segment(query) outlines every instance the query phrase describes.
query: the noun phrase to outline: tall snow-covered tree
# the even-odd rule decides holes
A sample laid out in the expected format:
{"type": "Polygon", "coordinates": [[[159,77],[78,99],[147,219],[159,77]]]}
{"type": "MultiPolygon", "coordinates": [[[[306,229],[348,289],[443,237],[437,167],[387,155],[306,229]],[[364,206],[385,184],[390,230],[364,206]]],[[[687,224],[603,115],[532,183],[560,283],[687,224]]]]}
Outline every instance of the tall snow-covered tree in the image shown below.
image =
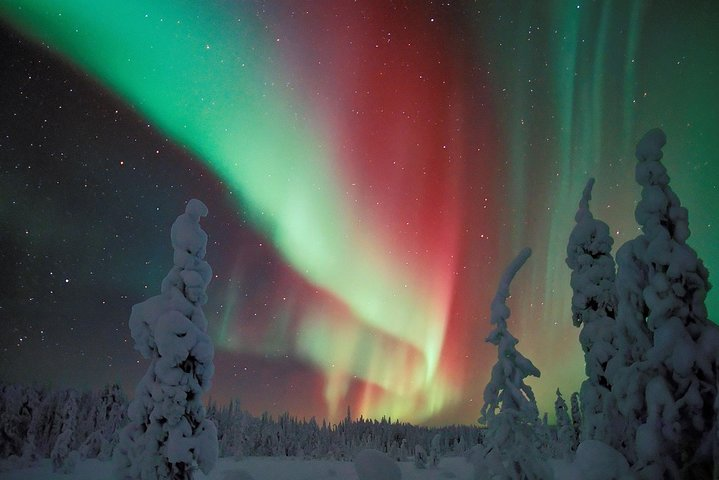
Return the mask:
{"type": "Polygon", "coordinates": [[[617,448],[623,440],[622,419],[617,418],[612,383],[606,370],[610,361],[617,353],[615,342],[615,320],[617,312],[617,303],[615,283],[615,263],[611,253],[613,242],[608,225],[602,221],[594,218],[589,207],[594,179],[590,179],[586,184],[575,218],[576,224],[569,237],[566,262],[571,269],[572,313],[573,325],[582,328],[579,338],[584,354],[587,378],[583,383],[580,390],[582,425],[581,438],[599,440],[617,448]]]}
{"type": "Polygon", "coordinates": [[[616,404],[617,415],[620,420],[609,443],[626,457],[630,464],[637,464],[636,439],[637,428],[646,420],[645,393],[650,374],[646,360],[646,354],[652,343],[652,333],[646,324],[648,308],[644,298],[644,291],[650,281],[645,260],[648,243],[647,235],[641,235],[624,243],[616,253],[617,273],[615,282],[617,298],[617,312],[615,323],[613,341],[617,351],[607,364],[606,373],[612,384],[612,395],[616,404]]]}
{"type": "Polygon", "coordinates": [[[477,472],[490,478],[525,479],[540,479],[549,478],[549,473],[542,459],[542,455],[538,447],[537,436],[542,429],[535,397],[531,387],[524,382],[525,378],[529,376],[540,377],[540,372],[531,361],[522,355],[516,348],[518,341],[508,330],[507,321],[510,315],[510,310],[506,303],[511,282],[518,271],[531,254],[531,249],[525,248],[510,264],[501,277],[497,291],[491,305],[491,324],[495,326],[485,341],[498,347],[498,359],[491,372],[491,378],[484,391],[484,402],[481,412],[480,422],[487,425],[483,454],[475,466],[477,472]]]}
{"type": "Polygon", "coordinates": [[[642,478],[710,478],[712,472],[714,440],[717,426],[714,404],[717,393],[717,353],[719,349],[719,328],[708,320],[705,299],[710,286],[706,269],[694,250],[686,243],[689,236],[688,213],[669,184],[670,178],[661,160],[667,137],[659,128],[646,133],[636,147],[636,180],[642,187],[641,199],[634,211],[643,233],[629,244],[630,254],[618,258],[619,268],[617,281],[618,289],[625,292],[625,302],[620,302],[619,309],[629,308],[628,315],[639,316],[644,324],[650,341],[638,366],[639,374],[631,377],[635,386],[644,387],[639,425],[636,432],[636,468],[642,478]]]}
{"type": "Polygon", "coordinates": [[[133,306],[129,322],[136,349],[150,361],[149,368],[137,387],[135,396],[128,409],[129,423],[121,432],[119,444],[115,451],[116,473],[122,479],[161,480],[191,480],[197,468],[208,474],[213,467],[218,455],[217,433],[215,425],[205,417],[205,410],[201,402],[201,394],[209,389],[213,370],[213,346],[206,332],[207,322],[201,307],[207,301],[206,290],[212,275],[211,268],[205,260],[207,235],[199,225],[200,218],[208,215],[207,207],[199,200],[193,199],[188,202],[184,213],[177,218],[171,227],[171,240],[174,251],[173,261],[174,265],[162,282],[160,294],[133,306]]]}

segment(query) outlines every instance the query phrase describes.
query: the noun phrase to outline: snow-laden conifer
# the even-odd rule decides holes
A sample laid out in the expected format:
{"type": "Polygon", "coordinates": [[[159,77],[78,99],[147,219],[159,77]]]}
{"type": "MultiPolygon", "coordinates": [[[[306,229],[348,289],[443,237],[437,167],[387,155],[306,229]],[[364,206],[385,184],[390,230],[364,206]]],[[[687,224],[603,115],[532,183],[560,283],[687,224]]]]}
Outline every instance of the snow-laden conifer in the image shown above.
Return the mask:
{"type": "Polygon", "coordinates": [[[207,322],[202,309],[207,300],[206,289],[213,273],[205,259],[207,236],[199,224],[200,217],[207,216],[207,208],[201,201],[193,199],[188,202],[184,213],[177,218],[171,227],[171,240],[174,251],[173,261],[174,265],[163,281],[160,294],[134,306],[129,322],[136,349],[151,362],[145,375],[138,385],[135,396],[128,410],[130,422],[121,432],[119,444],[115,452],[117,475],[122,479],[163,480],[190,480],[197,467],[207,474],[213,467],[218,455],[217,432],[214,424],[206,418],[200,395],[209,389],[213,370],[213,346],[206,332],[207,322]]]}
{"type": "Polygon", "coordinates": [[[69,390],[62,406],[62,429],[60,435],[56,438],[50,455],[53,472],[66,473],[72,473],[75,469],[79,455],[72,447],[73,446],[78,414],[78,396],[77,392],[73,390],[69,390]]]}
{"type": "Polygon", "coordinates": [[[569,237],[566,262],[571,269],[572,309],[573,324],[582,329],[579,338],[584,354],[587,378],[583,383],[580,390],[582,426],[581,438],[599,440],[617,448],[623,435],[622,422],[616,415],[616,407],[612,391],[612,383],[607,373],[607,367],[610,361],[618,353],[615,344],[615,320],[617,309],[615,282],[615,263],[611,253],[613,242],[608,225],[604,222],[594,218],[589,207],[594,179],[590,179],[586,184],[575,218],[576,224],[569,237]]]}
{"type": "Polygon", "coordinates": [[[617,296],[617,312],[614,329],[613,343],[616,348],[616,353],[610,360],[606,368],[607,376],[612,385],[612,396],[615,403],[618,420],[608,443],[626,457],[630,464],[635,464],[637,460],[636,445],[634,441],[638,427],[646,418],[645,393],[649,374],[646,362],[646,353],[652,342],[652,335],[646,324],[647,306],[642,293],[648,284],[647,270],[644,259],[648,244],[647,239],[643,234],[621,245],[616,254],[617,274],[615,283],[617,296]]]}
{"type": "Polygon", "coordinates": [[[491,372],[491,378],[484,391],[484,404],[481,410],[480,422],[488,425],[484,441],[484,450],[477,460],[475,466],[476,471],[487,478],[530,479],[541,479],[548,478],[549,473],[543,461],[538,445],[537,436],[541,434],[542,424],[539,417],[535,396],[530,386],[525,383],[524,379],[529,376],[540,377],[540,372],[531,361],[516,350],[517,339],[510,333],[507,326],[510,310],[506,304],[512,279],[531,254],[531,249],[525,248],[510,264],[501,277],[497,291],[491,305],[491,324],[495,326],[485,341],[498,346],[498,359],[491,372]]]}
{"type": "Polygon", "coordinates": [[[416,445],[414,452],[414,464],[417,469],[423,469],[427,468],[428,459],[428,455],[425,449],[420,445],[416,445]]]}
{"type": "MultiPolygon", "coordinates": [[[[617,284],[630,293],[632,305],[637,309],[631,315],[640,315],[646,326],[651,342],[639,364],[640,380],[634,383],[645,387],[636,436],[636,469],[645,478],[709,478],[712,473],[712,459],[717,420],[713,409],[717,391],[717,353],[719,349],[719,328],[708,320],[705,299],[710,286],[706,269],[694,250],[686,242],[689,236],[688,214],[669,184],[670,178],[661,160],[666,138],[663,131],[654,129],[645,134],[636,147],[636,180],[642,187],[641,199],[634,211],[643,233],[630,244],[633,254],[628,266],[620,260],[617,284]]],[[[620,302],[620,310],[626,306],[620,302]]]]}
{"type": "Polygon", "coordinates": [[[6,458],[10,456],[21,456],[25,447],[25,442],[28,432],[32,433],[33,411],[35,407],[27,388],[17,385],[0,385],[0,458],[6,458]]]}
{"type": "Polygon", "coordinates": [[[575,439],[576,443],[575,443],[574,447],[575,451],[578,444],[580,439],[581,431],[582,420],[581,409],[579,401],[579,392],[573,392],[570,398],[571,410],[571,416],[575,439]]]}
{"type": "Polygon", "coordinates": [[[573,426],[570,417],[567,405],[559,389],[556,390],[555,409],[557,445],[556,452],[560,458],[571,458],[572,454],[576,447],[576,438],[573,426]]]}

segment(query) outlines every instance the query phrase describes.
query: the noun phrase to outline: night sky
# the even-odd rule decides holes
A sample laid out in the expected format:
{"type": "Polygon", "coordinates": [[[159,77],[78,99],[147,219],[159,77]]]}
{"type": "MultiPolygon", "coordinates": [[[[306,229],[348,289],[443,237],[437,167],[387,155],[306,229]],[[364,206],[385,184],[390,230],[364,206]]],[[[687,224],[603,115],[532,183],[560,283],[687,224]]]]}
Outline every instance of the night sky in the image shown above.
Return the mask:
{"type": "MultiPolygon", "coordinates": [[[[520,341],[518,347],[543,373],[533,384],[543,410],[551,410],[557,386],[567,395],[578,388],[584,371],[577,330],[571,325],[569,271],[564,262],[566,242],[585,180],[596,176],[592,212],[610,225],[617,246],[638,233],[632,210],[641,193],[633,179],[635,142],[648,129],[661,126],[669,138],[663,154],[675,190],[690,213],[691,243],[712,273],[719,270],[719,244],[716,208],[719,203],[719,3],[711,1],[494,2],[332,1],[189,1],[3,0],[0,13],[0,381],[92,388],[119,381],[130,393],[148,365],[133,348],[128,326],[130,306],[156,294],[173,258],[168,229],[189,198],[201,198],[211,212],[201,223],[210,236],[207,258],[215,273],[205,310],[216,349],[212,397],[221,402],[236,396],[253,414],[265,411],[338,419],[350,404],[353,414],[438,424],[476,422],[497,349],[487,343],[489,305],[504,266],[526,245],[534,252],[512,286],[510,330],[520,341]]],[[[719,297],[709,293],[710,317],[719,319],[719,297]]]]}

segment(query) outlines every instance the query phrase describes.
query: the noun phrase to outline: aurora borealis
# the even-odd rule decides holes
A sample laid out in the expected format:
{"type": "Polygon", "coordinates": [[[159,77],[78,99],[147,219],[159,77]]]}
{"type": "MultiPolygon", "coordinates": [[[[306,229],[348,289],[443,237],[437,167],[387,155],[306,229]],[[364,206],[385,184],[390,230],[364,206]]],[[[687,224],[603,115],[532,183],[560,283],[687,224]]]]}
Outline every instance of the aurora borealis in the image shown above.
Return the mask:
{"type": "MultiPolygon", "coordinates": [[[[664,157],[674,189],[690,212],[691,243],[712,273],[719,267],[714,207],[719,201],[718,137],[719,7],[713,2],[367,2],[331,1],[223,2],[6,0],[0,6],[3,57],[0,126],[0,225],[4,231],[2,313],[11,325],[0,346],[0,378],[92,386],[117,380],[130,389],[142,372],[126,328],[130,306],[155,293],[171,261],[168,227],[193,195],[207,203],[208,260],[215,273],[206,312],[217,351],[213,398],[238,397],[248,409],[339,419],[349,404],[355,415],[434,423],[476,422],[496,350],[483,341],[489,330],[489,306],[501,271],[524,245],[535,252],[513,283],[509,327],[520,342],[518,347],[543,373],[533,384],[542,410],[551,410],[554,390],[575,391],[583,375],[582,354],[571,322],[569,276],[563,253],[583,186],[590,176],[596,177],[592,210],[612,227],[616,247],[637,233],[632,210],[640,190],[633,180],[635,141],[647,130],[658,125],[669,135],[664,157]]],[[[719,317],[719,302],[709,294],[710,317],[719,317]]]]}

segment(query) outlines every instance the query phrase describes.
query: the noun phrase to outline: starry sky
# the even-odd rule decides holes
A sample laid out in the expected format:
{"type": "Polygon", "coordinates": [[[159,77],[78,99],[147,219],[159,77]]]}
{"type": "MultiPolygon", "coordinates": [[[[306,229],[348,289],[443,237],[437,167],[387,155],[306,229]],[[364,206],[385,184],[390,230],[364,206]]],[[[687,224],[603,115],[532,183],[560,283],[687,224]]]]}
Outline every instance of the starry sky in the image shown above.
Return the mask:
{"type": "MultiPolygon", "coordinates": [[[[585,180],[596,176],[592,206],[595,215],[610,224],[616,246],[638,234],[632,210],[641,193],[633,180],[635,143],[646,130],[660,126],[669,136],[664,158],[675,190],[690,213],[691,243],[713,273],[719,269],[716,206],[719,202],[719,93],[719,5],[715,2],[558,1],[256,1],[4,0],[0,12],[0,380],[90,388],[117,381],[131,392],[148,364],[133,350],[128,325],[130,306],[156,294],[173,258],[168,229],[189,198],[203,199],[211,213],[202,223],[210,238],[207,259],[215,271],[205,310],[216,349],[212,397],[221,402],[236,396],[253,414],[266,411],[337,420],[350,404],[353,414],[433,424],[475,422],[497,350],[487,343],[489,306],[503,267],[526,245],[535,252],[512,284],[510,329],[520,341],[518,348],[542,370],[542,378],[532,382],[542,410],[551,410],[557,386],[566,394],[577,389],[583,375],[582,353],[571,321],[569,271],[564,262],[566,243],[585,180]]],[[[719,299],[710,292],[709,315],[719,319],[719,299]]]]}

